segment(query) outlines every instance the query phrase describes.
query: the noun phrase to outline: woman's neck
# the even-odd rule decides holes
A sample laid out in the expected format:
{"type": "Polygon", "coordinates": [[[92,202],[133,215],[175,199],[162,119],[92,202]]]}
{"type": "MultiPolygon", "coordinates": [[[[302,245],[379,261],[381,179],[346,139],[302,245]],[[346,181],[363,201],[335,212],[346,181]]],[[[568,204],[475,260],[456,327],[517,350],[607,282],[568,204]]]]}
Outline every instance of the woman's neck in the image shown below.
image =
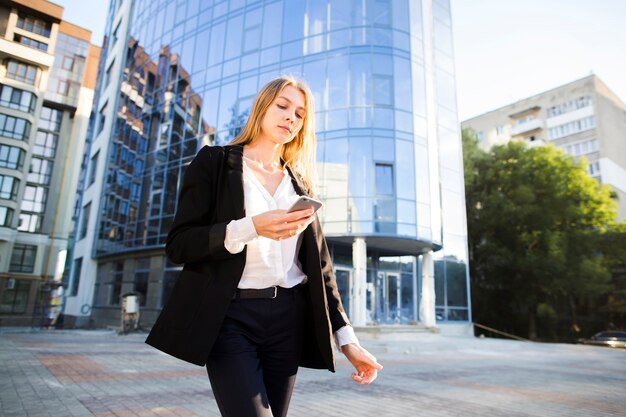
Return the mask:
{"type": "Polygon", "coordinates": [[[250,159],[267,168],[272,167],[279,168],[281,167],[280,158],[280,154],[282,146],[279,144],[275,144],[268,141],[256,141],[244,146],[244,156],[249,159],[250,159]]]}

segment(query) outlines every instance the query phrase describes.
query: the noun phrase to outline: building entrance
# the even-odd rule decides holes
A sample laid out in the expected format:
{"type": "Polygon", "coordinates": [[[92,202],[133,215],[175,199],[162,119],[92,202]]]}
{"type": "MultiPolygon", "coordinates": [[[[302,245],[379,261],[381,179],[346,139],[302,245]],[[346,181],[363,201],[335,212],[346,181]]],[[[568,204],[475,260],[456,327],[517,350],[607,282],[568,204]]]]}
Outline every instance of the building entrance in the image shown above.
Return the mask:
{"type": "Polygon", "coordinates": [[[392,272],[387,272],[379,271],[377,274],[376,285],[376,308],[375,321],[382,323],[400,323],[401,319],[400,314],[402,306],[400,279],[400,274],[392,272]]]}

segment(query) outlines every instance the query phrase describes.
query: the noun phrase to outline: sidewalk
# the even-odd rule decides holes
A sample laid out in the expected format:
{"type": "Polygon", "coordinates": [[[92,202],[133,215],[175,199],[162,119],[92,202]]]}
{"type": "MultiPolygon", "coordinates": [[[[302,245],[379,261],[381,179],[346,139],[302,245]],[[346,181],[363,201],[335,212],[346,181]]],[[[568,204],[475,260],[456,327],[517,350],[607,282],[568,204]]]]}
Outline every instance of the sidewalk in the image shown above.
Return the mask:
{"type": "MultiPolygon", "coordinates": [[[[372,339],[370,335],[362,335],[362,343],[386,366],[373,386],[360,386],[350,380],[350,369],[345,359],[340,358],[336,375],[326,371],[300,370],[289,416],[360,416],[364,417],[435,416],[489,417],[494,416],[626,416],[626,351],[582,345],[540,344],[502,340],[447,336],[427,333],[399,334],[383,334],[384,339],[372,339]]],[[[119,336],[109,331],[43,331],[30,333],[0,333],[0,415],[4,417],[137,416],[218,416],[205,370],[164,355],[144,344],[145,334],[119,336]]]]}

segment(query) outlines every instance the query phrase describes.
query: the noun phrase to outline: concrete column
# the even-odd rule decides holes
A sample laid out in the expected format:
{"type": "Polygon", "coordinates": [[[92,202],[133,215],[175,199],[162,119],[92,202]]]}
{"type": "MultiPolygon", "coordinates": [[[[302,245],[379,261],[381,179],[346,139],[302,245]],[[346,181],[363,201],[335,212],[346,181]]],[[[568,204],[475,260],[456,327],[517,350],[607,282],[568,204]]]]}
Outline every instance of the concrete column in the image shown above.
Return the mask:
{"type": "Polygon", "coordinates": [[[420,322],[427,327],[435,327],[436,323],[435,306],[434,264],[433,254],[432,249],[422,254],[422,267],[421,271],[422,277],[420,307],[420,322]]]}
{"type": "Polygon", "coordinates": [[[355,238],[353,242],[353,266],[354,274],[352,282],[352,326],[366,326],[366,299],[367,277],[367,246],[364,238],[355,238]]]}

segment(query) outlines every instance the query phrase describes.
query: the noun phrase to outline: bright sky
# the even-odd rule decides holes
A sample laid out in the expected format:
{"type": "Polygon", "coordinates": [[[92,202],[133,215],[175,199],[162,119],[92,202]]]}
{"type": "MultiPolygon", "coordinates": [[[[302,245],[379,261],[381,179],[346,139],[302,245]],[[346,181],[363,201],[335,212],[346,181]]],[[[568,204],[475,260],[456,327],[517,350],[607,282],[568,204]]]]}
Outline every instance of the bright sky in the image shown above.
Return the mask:
{"type": "MultiPolygon", "coordinates": [[[[451,0],[455,48],[459,119],[461,121],[594,73],[626,103],[626,0],[451,0]]],[[[101,46],[109,0],[52,0],[65,8],[63,19],[93,31],[92,43],[101,46]]]]}
{"type": "Polygon", "coordinates": [[[459,117],[461,121],[516,101],[584,77],[593,72],[626,103],[626,0],[451,0],[455,51],[459,117]]]}

